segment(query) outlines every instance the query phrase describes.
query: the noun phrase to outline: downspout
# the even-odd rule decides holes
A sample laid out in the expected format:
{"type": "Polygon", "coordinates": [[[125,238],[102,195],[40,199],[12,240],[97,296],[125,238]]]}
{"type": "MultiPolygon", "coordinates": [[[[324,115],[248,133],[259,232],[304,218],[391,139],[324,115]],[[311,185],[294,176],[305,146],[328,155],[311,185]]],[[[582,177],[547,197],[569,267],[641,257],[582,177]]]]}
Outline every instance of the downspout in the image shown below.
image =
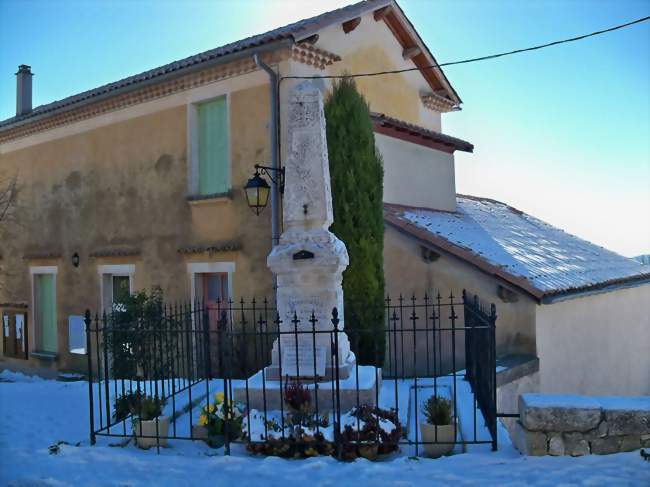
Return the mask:
{"type": "MultiPolygon", "coordinates": [[[[280,189],[278,183],[280,180],[278,146],[279,117],[278,108],[279,89],[278,84],[278,77],[274,70],[262,61],[257,53],[253,57],[256,65],[265,71],[269,77],[270,120],[270,132],[271,158],[270,165],[274,169],[271,184],[271,218],[272,248],[279,244],[280,214],[279,210],[280,194],[280,189]]],[[[274,289],[277,289],[277,276],[274,275],[274,289]]]]}

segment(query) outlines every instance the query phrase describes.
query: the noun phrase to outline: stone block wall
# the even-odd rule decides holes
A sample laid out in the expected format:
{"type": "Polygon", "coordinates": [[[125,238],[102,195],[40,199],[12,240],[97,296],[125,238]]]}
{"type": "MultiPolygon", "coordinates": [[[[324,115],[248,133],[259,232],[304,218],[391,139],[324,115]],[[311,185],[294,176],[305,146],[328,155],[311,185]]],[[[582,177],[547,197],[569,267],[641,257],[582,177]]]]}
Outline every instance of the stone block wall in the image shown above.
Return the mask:
{"type": "Polygon", "coordinates": [[[597,397],[562,395],[532,394],[522,394],[519,399],[519,418],[511,435],[515,447],[525,455],[565,455],[578,456],[590,454],[608,454],[635,450],[644,447],[650,447],[650,396],[636,397],[597,397]]]}

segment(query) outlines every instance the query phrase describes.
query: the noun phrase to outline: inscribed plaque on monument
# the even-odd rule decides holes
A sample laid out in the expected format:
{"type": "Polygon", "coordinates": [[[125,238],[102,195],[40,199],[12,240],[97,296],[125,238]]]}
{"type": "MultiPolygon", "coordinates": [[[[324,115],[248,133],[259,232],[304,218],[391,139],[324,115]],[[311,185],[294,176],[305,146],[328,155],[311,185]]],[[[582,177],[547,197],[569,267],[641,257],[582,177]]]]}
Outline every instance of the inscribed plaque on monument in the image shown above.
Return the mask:
{"type": "Polygon", "coordinates": [[[287,375],[295,377],[325,377],[326,352],[326,348],[321,346],[315,347],[315,358],[314,355],[314,348],[311,346],[299,346],[297,347],[289,347],[282,350],[282,375],[287,375]],[[314,365],[314,358],[315,360],[315,368],[314,365]]]}

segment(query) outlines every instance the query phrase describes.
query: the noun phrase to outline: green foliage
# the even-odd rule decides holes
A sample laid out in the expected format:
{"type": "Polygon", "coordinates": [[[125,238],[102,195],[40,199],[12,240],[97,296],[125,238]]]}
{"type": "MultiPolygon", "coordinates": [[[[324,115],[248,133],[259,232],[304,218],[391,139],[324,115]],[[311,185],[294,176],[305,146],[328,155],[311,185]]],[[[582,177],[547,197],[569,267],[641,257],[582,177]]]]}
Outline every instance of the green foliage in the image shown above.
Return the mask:
{"type": "Polygon", "coordinates": [[[165,317],[162,291],[158,288],[153,288],[151,292],[141,291],[131,294],[125,293],[120,302],[113,305],[113,309],[104,319],[106,340],[111,359],[111,372],[113,378],[159,379],[164,377],[169,368],[168,363],[171,359],[174,348],[174,340],[170,340],[169,332],[176,325],[169,319],[165,317]]]}
{"type": "Polygon", "coordinates": [[[436,396],[432,396],[424,403],[423,412],[426,418],[428,424],[440,426],[452,424],[452,408],[451,401],[445,398],[436,396]]]}
{"type": "Polygon", "coordinates": [[[142,395],[139,401],[133,404],[131,412],[135,418],[136,415],[141,421],[150,421],[162,415],[162,410],[166,403],[166,400],[154,396],[142,395]]]}
{"type": "Polygon", "coordinates": [[[137,405],[141,400],[144,394],[139,390],[134,391],[129,391],[117,397],[114,402],[114,408],[113,417],[115,421],[121,421],[128,417],[137,406],[137,405]]]}
{"type": "Polygon", "coordinates": [[[325,104],[325,113],[327,124],[327,138],[334,213],[334,222],[331,229],[346,245],[351,263],[343,275],[345,315],[345,327],[348,332],[359,363],[382,365],[384,353],[384,287],[383,254],[384,223],[383,218],[383,169],[380,154],[376,148],[368,104],[357,90],[353,79],[345,78],[335,84],[332,92],[325,104]]]}

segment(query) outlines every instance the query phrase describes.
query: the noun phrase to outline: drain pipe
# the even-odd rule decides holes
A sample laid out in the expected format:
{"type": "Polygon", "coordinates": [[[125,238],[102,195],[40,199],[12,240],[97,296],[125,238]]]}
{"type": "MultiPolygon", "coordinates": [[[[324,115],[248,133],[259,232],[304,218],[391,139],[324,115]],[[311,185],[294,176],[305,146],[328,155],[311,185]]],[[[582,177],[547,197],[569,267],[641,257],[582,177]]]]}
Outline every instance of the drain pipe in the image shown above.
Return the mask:
{"type": "Polygon", "coordinates": [[[278,136],[278,77],[274,70],[272,69],[260,59],[259,55],[255,53],[254,60],[257,66],[264,70],[268,74],[269,78],[270,116],[270,125],[271,167],[275,169],[271,183],[271,194],[272,248],[279,244],[279,230],[280,226],[279,221],[279,204],[280,200],[279,177],[278,136]]]}

